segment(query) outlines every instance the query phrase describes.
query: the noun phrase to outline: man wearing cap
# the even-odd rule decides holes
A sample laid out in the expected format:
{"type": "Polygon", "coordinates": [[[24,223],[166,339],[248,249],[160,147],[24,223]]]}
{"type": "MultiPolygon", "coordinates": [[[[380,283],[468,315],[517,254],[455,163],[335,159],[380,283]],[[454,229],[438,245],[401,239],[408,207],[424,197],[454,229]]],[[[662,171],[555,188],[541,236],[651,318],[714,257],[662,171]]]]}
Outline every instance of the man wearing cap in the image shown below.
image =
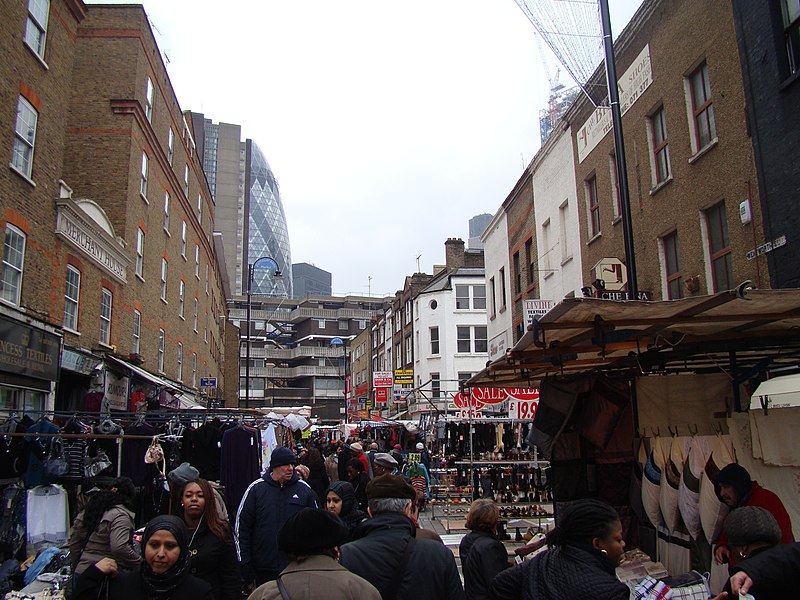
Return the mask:
{"type": "Polygon", "coordinates": [[[390,453],[396,461],[398,465],[397,470],[402,472],[402,468],[404,460],[402,454],[402,446],[399,444],[395,444],[392,449],[390,453]]]}
{"type": "Polygon", "coordinates": [[[383,475],[392,474],[398,465],[397,461],[389,454],[379,452],[375,454],[373,469],[375,477],[378,477],[383,475]]]}
{"type": "MultiPolygon", "coordinates": [[[[762,507],[772,514],[780,527],[781,535],[780,543],[784,544],[794,541],[791,520],[780,498],[774,493],[764,488],[751,479],[749,472],[743,467],[736,463],[732,463],[722,469],[714,483],[716,494],[720,501],[733,509],[740,507],[753,506],[762,507]]],[[[714,554],[715,560],[719,563],[727,563],[733,567],[741,558],[731,552],[729,538],[724,530],[718,539],[714,554]]]]}
{"type": "Polygon", "coordinates": [[[367,474],[368,478],[371,479],[373,475],[372,468],[369,460],[367,456],[363,451],[363,447],[360,442],[356,442],[350,445],[351,452],[352,454],[351,459],[355,458],[360,461],[364,468],[364,473],[367,474]]]}
{"type": "Polygon", "coordinates": [[[280,447],[272,452],[268,472],[254,482],[247,488],[237,511],[235,525],[235,541],[242,577],[246,586],[253,583],[257,586],[276,578],[287,563],[285,555],[279,551],[277,541],[278,533],[288,519],[306,507],[317,508],[315,494],[308,484],[295,473],[296,456],[291,449],[280,447]]]}
{"type": "Polygon", "coordinates": [[[339,547],[348,537],[348,527],[332,513],[316,509],[303,509],[288,519],[278,534],[278,548],[288,556],[290,562],[275,581],[268,582],[258,588],[250,595],[248,600],[280,600],[287,597],[293,599],[324,598],[354,600],[381,600],[377,589],[364,579],[350,572],[337,562],[339,547]],[[281,591],[280,585],[284,587],[285,597],[281,591]]]}
{"type": "Polygon", "coordinates": [[[430,471],[430,455],[421,441],[416,444],[416,449],[420,456],[420,463],[423,464],[428,472],[430,471]]]}
{"type": "Polygon", "coordinates": [[[415,526],[410,517],[416,492],[402,477],[388,474],[374,478],[368,485],[367,490],[369,519],[361,525],[362,538],[340,547],[340,564],[373,584],[379,591],[383,600],[398,598],[421,600],[463,600],[464,594],[453,553],[440,542],[427,539],[417,539],[415,526]]]}

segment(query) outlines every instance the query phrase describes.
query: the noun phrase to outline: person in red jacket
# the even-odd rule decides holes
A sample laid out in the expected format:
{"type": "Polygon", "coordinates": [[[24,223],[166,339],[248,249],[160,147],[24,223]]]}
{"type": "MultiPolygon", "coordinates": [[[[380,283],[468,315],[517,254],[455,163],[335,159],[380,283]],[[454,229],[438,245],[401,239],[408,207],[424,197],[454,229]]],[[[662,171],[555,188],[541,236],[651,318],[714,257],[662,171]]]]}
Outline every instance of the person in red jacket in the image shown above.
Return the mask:
{"type": "MultiPolygon", "coordinates": [[[[751,479],[749,472],[739,464],[732,463],[721,470],[714,485],[717,498],[732,509],[747,506],[754,506],[761,507],[769,511],[775,518],[781,530],[781,544],[786,544],[794,541],[790,517],[779,497],[774,493],[764,488],[751,479]]],[[[737,563],[736,558],[731,551],[727,536],[723,530],[717,542],[714,555],[716,561],[721,564],[727,563],[732,567],[737,563]]]]}
{"type": "Polygon", "coordinates": [[[356,458],[360,461],[364,468],[364,473],[367,475],[368,479],[372,479],[372,470],[370,462],[368,457],[363,451],[362,445],[358,442],[349,445],[352,453],[352,458],[356,458]]]}

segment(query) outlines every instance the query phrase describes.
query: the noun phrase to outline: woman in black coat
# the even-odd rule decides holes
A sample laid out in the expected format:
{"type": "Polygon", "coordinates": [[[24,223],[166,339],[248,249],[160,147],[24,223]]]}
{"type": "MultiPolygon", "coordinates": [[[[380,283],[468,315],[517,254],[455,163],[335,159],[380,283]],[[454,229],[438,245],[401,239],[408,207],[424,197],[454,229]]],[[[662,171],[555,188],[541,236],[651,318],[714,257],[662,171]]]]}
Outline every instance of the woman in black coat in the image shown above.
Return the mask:
{"type": "Polygon", "coordinates": [[[185,483],[180,495],[182,515],[190,535],[189,550],[192,555],[190,573],[208,582],[212,587],[215,600],[239,600],[241,596],[242,582],[239,576],[239,568],[229,524],[220,518],[216,504],[217,498],[208,482],[204,478],[185,483]]]}
{"type": "Polygon", "coordinates": [[[496,529],[499,518],[499,509],[492,499],[480,499],[473,502],[468,513],[465,526],[471,531],[461,540],[459,552],[464,580],[465,600],[491,600],[490,585],[495,576],[509,566],[507,549],[497,537],[496,529]]]}
{"type": "Polygon", "coordinates": [[[362,462],[358,458],[353,458],[348,462],[347,467],[348,480],[351,484],[355,491],[356,502],[359,508],[363,511],[367,511],[367,505],[366,486],[369,481],[368,477],[364,472],[364,467],[362,462]]]}
{"type": "Polygon", "coordinates": [[[208,583],[189,574],[191,555],[186,527],[177,516],[157,516],[146,525],[141,545],[142,561],[140,570],[118,574],[116,562],[110,558],[104,558],[86,569],[79,578],[73,596],[74,600],[96,600],[101,597],[116,600],[214,600],[211,587],[208,583]]]}
{"type": "Polygon", "coordinates": [[[628,600],[630,593],[628,586],[618,580],[615,574],[615,569],[624,551],[625,544],[618,514],[611,506],[597,500],[584,499],[573,502],[565,511],[557,527],[548,534],[548,550],[517,566],[502,572],[493,579],[491,590],[497,600],[559,600],[563,598],[591,598],[599,600],[628,600]]]}
{"type": "Polygon", "coordinates": [[[318,504],[320,507],[324,505],[326,491],[330,482],[328,476],[322,456],[318,449],[311,447],[299,461],[299,462],[309,468],[309,475],[306,481],[312,489],[317,494],[318,504]]]}

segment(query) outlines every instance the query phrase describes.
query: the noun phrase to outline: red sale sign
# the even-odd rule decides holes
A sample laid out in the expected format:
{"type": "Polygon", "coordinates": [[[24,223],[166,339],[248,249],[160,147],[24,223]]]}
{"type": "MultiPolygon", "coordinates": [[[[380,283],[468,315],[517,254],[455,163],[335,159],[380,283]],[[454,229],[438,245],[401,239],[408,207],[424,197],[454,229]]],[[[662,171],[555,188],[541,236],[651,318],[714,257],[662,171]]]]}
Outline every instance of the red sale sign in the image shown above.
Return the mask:
{"type": "Polygon", "coordinates": [[[388,399],[388,388],[382,387],[375,389],[375,403],[387,403],[388,399]]]}
{"type": "Polygon", "coordinates": [[[539,397],[539,390],[526,388],[472,388],[469,395],[465,395],[459,392],[454,395],[454,404],[459,409],[472,409],[476,412],[487,405],[495,405],[508,400],[510,408],[515,401],[524,403],[526,407],[518,409],[515,403],[515,411],[522,410],[526,416],[514,416],[510,418],[532,419],[535,414],[535,407],[538,403],[539,397]]]}

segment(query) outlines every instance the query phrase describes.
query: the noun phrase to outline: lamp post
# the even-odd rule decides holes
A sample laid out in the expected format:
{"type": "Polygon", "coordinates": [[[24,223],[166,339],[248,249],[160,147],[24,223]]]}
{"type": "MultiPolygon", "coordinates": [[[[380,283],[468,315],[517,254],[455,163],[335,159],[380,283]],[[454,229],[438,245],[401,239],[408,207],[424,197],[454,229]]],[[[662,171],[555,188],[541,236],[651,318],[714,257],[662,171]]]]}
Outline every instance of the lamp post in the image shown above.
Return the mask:
{"type": "Polygon", "coordinates": [[[270,257],[262,257],[257,259],[254,263],[248,265],[248,275],[246,292],[247,300],[247,312],[246,316],[247,328],[246,362],[245,367],[245,408],[249,408],[250,390],[250,361],[251,339],[251,306],[252,286],[255,270],[272,272],[272,278],[281,278],[282,274],[276,261],[270,257]]]}

